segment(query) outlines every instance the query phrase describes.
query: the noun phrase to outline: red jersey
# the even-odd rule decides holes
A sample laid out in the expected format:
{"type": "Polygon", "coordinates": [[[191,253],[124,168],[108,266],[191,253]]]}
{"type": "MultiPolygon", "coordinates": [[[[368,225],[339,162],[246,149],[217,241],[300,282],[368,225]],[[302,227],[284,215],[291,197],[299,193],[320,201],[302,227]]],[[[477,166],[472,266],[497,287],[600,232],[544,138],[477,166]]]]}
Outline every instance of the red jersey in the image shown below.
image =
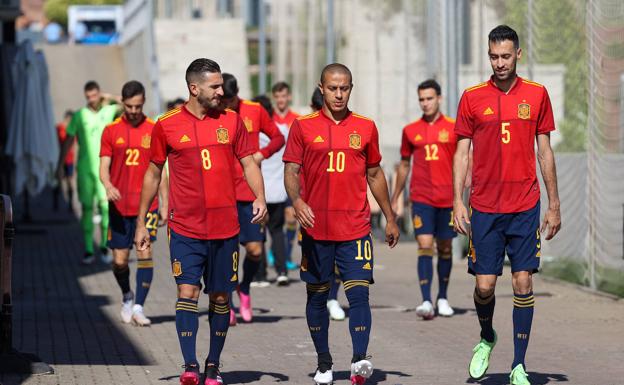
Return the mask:
{"type": "Polygon", "coordinates": [[[239,115],[232,110],[214,111],[200,120],[183,106],[161,116],[154,129],[152,144],[151,161],[162,166],[167,159],[170,171],[169,216],[169,226],[177,233],[194,239],[227,239],[239,233],[239,227],[236,204],[235,185],[236,172],[233,164],[245,156],[253,154],[254,150],[249,141],[249,136],[239,115]]]}
{"type": "MultiPolygon", "coordinates": [[[[242,119],[249,135],[249,146],[253,150],[252,154],[256,152],[260,151],[265,159],[268,158],[280,149],[284,145],[285,141],[283,136],[264,108],[258,103],[245,100],[241,100],[239,104],[238,113],[242,119]],[[259,137],[260,131],[270,138],[269,144],[260,150],[259,137]]],[[[244,176],[242,167],[237,160],[235,164],[236,172],[236,201],[251,202],[256,199],[244,176]]]]}
{"type": "Polygon", "coordinates": [[[539,201],[540,191],[536,173],[535,141],[538,134],[546,134],[555,129],[552,107],[546,88],[540,84],[518,77],[510,90],[506,93],[499,89],[492,80],[467,89],[464,93],[459,104],[455,131],[456,135],[473,139],[473,163],[471,196],[470,200],[471,206],[482,212],[495,213],[511,213],[529,210],[539,201]]]}
{"type": "Polygon", "coordinates": [[[439,118],[430,124],[422,118],[406,126],[403,131],[400,153],[402,158],[413,158],[412,165],[412,172],[410,186],[410,197],[412,201],[421,203],[440,208],[453,207],[452,165],[456,146],[456,138],[454,132],[455,120],[440,114],[439,118]]]}
{"type": "MultiPolygon", "coordinates": [[[[59,123],[56,127],[59,141],[59,145],[63,143],[67,136],[66,129],[66,124],[63,123],[59,123]]],[[[66,165],[73,165],[74,163],[74,151],[75,137],[72,144],[72,145],[69,150],[64,161],[65,166],[66,165]]]]}
{"type": "Polygon", "coordinates": [[[273,117],[273,121],[277,124],[282,124],[288,126],[286,127],[290,127],[296,118],[298,118],[300,115],[296,113],[289,109],[284,117],[280,116],[274,109],[273,117]]]}
{"type": "Polygon", "coordinates": [[[378,132],[375,124],[372,120],[350,112],[345,119],[337,124],[322,112],[322,110],[299,118],[292,124],[283,160],[301,165],[305,187],[306,202],[311,208],[315,216],[315,225],[305,230],[311,237],[317,240],[343,241],[356,239],[370,233],[370,210],[367,198],[367,169],[378,166],[381,161],[378,140],[378,132]]]}
{"type": "MultiPolygon", "coordinates": [[[[104,128],[101,139],[100,157],[106,156],[111,158],[110,173],[111,183],[119,190],[121,197],[118,201],[112,202],[121,215],[130,217],[138,215],[140,199],[144,175],[148,167],[150,159],[150,145],[154,122],[147,117],[136,127],[132,126],[123,115],[104,128]]],[[[150,211],[156,210],[159,206],[156,198],[151,206],[150,211]]]]}

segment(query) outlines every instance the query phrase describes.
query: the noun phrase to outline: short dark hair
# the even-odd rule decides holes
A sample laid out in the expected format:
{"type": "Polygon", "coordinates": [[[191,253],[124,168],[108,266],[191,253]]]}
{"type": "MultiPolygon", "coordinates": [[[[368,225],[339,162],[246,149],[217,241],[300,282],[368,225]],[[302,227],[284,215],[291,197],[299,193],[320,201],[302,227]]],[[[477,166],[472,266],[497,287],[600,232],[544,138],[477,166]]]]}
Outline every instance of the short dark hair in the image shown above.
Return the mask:
{"type": "Polygon", "coordinates": [[[100,86],[99,85],[96,81],[90,80],[91,81],[87,81],[84,86],[84,92],[90,91],[93,90],[100,90],[100,86]]]}
{"type": "Polygon", "coordinates": [[[290,88],[289,84],[283,81],[280,81],[273,85],[272,89],[272,93],[280,92],[286,89],[290,94],[290,88]]]}
{"type": "Polygon", "coordinates": [[[69,118],[73,117],[74,113],[74,111],[70,109],[69,109],[64,112],[64,116],[65,118],[69,118]]]}
{"type": "Polygon", "coordinates": [[[238,95],[239,90],[236,78],[231,74],[227,73],[223,73],[223,94],[224,92],[223,98],[231,98],[238,95]]]}
{"type": "Polygon", "coordinates": [[[512,41],[516,50],[520,47],[519,42],[519,38],[515,30],[510,27],[506,25],[499,25],[490,31],[488,37],[488,41],[493,43],[496,42],[500,42],[508,40],[512,41]]]}
{"type": "Polygon", "coordinates": [[[220,73],[221,71],[220,66],[214,61],[210,59],[204,58],[200,58],[194,60],[189,66],[186,71],[186,75],[185,76],[187,84],[198,81],[206,72],[213,73],[220,73]]]}
{"type": "Polygon", "coordinates": [[[257,95],[251,100],[258,103],[266,110],[270,117],[274,116],[273,115],[273,106],[272,106],[270,98],[265,95],[257,95]]]}
{"type": "Polygon", "coordinates": [[[326,73],[332,73],[336,72],[346,74],[348,75],[350,80],[350,84],[352,84],[352,74],[348,67],[340,63],[333,63],[324,67],[321,74],[320,81],[322,85],[326,73]]]}
{"type": "Polygon", "coordinates": [[[431,88],[435,90],[437,95],[441,95],[441,87],[437,81],[433,79],[427,79],[419,84],[417,90],[418,91],[431,88]]]}
{"type": "Polygon", "coordinates": [[[323,106],[324,101],[323,100],[323,96],[319,88],[317,86],[314,91],[311,98],[311,107],[315,109],[316,110],[320,110],[323,106]]]}
{"type": "Polygon", "coordinates": [[[139,95],[143,96],[145,99],[145,89],[143,85],[139,82],[135,80],[132,80],[125,83],[122,88],[121,94],[122,100],[125,100],[133,97],[139,95]]]}
{"type": "Polygon", "coordinates": [[[175,101],[173,100],[171,100],[166,103],[166,110],[168,111],[172,109],[173,109],[174,105],[175,105],[175,101]]]}

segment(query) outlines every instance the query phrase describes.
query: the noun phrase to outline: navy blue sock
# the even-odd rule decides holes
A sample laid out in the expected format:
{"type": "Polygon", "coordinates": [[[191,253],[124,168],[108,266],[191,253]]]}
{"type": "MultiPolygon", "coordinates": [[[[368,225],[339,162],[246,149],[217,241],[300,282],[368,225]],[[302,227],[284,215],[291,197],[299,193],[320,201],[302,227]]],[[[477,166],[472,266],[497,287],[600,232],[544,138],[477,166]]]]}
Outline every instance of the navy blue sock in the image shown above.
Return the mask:
{"type": "Polygon", "coordinates": [[[230,307],[229,302],[221,304],[211,302],[209,308],[210,336],[210,347],[207,362],[211,364],[215,364],[218,368],[221,353],[224,346],[229,326],[229,321],[230,307]]]}
{"type": "Polygon", "coordinates": [[[329,293],[328,300],[337,300],[338,292],[338,291],[340,287],[341,280],[337,277],[331,281],[331,285],[329,293]]]}
{"type": "Polygon", "coordinates": [[[250,285],[254,278],[260,266],[260,260],[256,261],[252,260],[249,256],[246,256],[243,263],[243,277],[239,287],[240,291],[245,294],[249,295],[250,291],[250,285]]]}
{"type": "Polygon", "coordinates": [[[481,337],[490,343],[495,341],[493,325],[493,317],[495,305],[495,294],[493,293],[487,297],[481,297],[475,288],[475,291],[473,296],[477,314],[481,328],[481,337]]]}
{"type": "Polygon", "coordinates": [[[121,290],[124,295],[130,292],[130,282],[129,278],[130,274],[129,267],[126,265],[118,265],[113,262],[112,267],[113,273],[118,284],[121,290]]]}
{"type": "Polygon", "coordinates": [[[344,282],[345,293],[349,303],[349,326],[353,347],[353,355],[364,357],[367,352],[372,322],[371,311],[369,303],[369,282],[362,280],[350,280],[344,282]]]}
{"type": "Polygon", "coordinates": [[[432,250],[430,249],[419,249],[418,266],[418,270],[419,282],[422,296],[424,301],[431,301],[431,286],[433,277],[433,273],[432,250]]]}
{"type": "Polygon", "coordinates": [[[150,257],[149,259],[137,260],[136,287],[136,298],[135,303],[139,305],[144,305],[147,296],[150,288],[153,277],[153,271],[154,265],[153,261],[150,257]]]}
{"type": "Polygon", "coordinates": [[[438,299],[442,298],[445,299],[447,298],[447,291],[451,272],[452,268],[452,254],[438,254],[437,271],[439,280],[439,284],[438,299]]]}
{"type": "Polygon", "coordinates": [[[512,366],[512,369],[521,363],[526,369],[525,360],[525,356],[528,345],[534,311],[534,299],[533,292],[526,294],[514,294],[513,320],[514,338],[514,358],[512,366]]]}
{"type": "Polygon", "coordinates": [[[329,319],[329,313],[327,307],[327,300],[330,287],[330,282],[320,284],[306,284],[307,294],[306,317],[311,337],[313,341],[317,354],[328,353],[329,351],[328,339],[329,319]]]}
{"type": "Polygon", "coordinates": [[[297,227],[295,223],[294,225],[286,225],[286,259],[287,261],[291,261],[291,256],[293,248],[293,242],[295,238],[296,234],[297,227]]]}
{"type": "Polygon", "coordinates": [[[197,301],[190,299],[178,298],[176,305],[176,328],[183,357],[186,365],[194,364],[198,364],[196,357],[196,340],[198,328],[198,308],[197,301]]]}

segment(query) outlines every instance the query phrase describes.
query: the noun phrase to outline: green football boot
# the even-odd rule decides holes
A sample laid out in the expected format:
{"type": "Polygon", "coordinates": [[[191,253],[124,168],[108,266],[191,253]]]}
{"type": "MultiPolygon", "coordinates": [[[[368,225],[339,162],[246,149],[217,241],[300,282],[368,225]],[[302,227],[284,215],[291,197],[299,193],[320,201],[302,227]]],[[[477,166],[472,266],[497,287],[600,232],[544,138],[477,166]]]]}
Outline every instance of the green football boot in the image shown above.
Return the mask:
{"type": "Polygon", "coordinates": [[[531,385],[529,381],[528,380],[528,374],[526,373],[522,364],[519,364],[511,371],[510,376],[510,384],[513,385],[531,385]]]}
{"type": "Polygon", "coordinates": [[[485,374],[488,368],[489,364],[489,359],[492,351],[497,341],[497,335],[494,331],[494,342],[489,342],[483,339],[475,346],[473,350],[473,355],[469,367],[469,373],[470,377],[474,379],[478,379],[482,378],[485,374]]]}

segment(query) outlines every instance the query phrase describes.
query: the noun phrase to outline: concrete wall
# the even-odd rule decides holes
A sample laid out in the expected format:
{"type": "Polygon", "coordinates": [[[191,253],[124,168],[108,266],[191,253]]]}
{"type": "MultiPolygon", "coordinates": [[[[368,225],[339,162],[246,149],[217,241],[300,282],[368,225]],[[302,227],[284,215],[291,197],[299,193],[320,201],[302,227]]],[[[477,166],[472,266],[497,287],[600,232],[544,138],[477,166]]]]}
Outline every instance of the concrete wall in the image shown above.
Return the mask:
{"type": "Polygon", "coordinates": [[[122,48],[117,46],[92,46],[70,45],[44,45],[40,47],[44,52],[48,65],[51,95],[53,102],[55,121],[61,121],[63,112],[68,108],[75,110],[84,106],[85,102],[83,91],[84,84],[91,79],[98,82],[103,92],[115,94],[120,94],[123,83],[128,79],[124,63],[122,48]]]}
{"type": "Polygon", "coordinates": [[[159,63],[159,76],[161,96],[164,101],[179,97],[188,98],[188,92],[184,78],[186,69],[194,59],[203,57],[212,59],[218,62],[223,72],[231,73],[237,77],[241,96],[245,98],[252,98],[248,67],[248,59],[246,33],[242,19],[186,20],[182,21],[161,19],[155,21],[156,51],[159,63]]]}

